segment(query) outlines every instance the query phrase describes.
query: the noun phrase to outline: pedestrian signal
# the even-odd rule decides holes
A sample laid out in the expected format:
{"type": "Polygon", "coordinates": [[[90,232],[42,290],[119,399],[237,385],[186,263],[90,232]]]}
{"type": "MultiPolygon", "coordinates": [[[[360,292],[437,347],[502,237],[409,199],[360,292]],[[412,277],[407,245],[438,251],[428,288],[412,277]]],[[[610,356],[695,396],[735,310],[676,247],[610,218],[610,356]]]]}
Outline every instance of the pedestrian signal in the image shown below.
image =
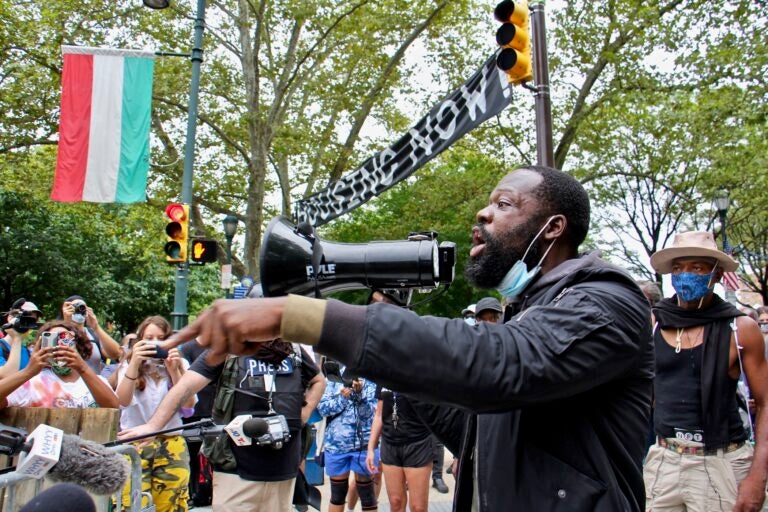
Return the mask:
{"type": "Polygon", "coordinates": [[[187,261],[187,253],[189,226],[189,205],[178,203],[171,203],[166,208],[165,213],[169,220],[165,228],[167,239],[164,249],[166,257],[166,261],[170,263],[183,263],[187,261]]]}
{"type": "Polygon", "coordinates": [[[526,0],[515,2],[511,0],[504,0],[495,7],[494,14],[495,18],[502,23],[496,34],[497,43],[503,48],[497,57],[497,66],[507,73],[509,82],[515,85],[531,80],[533,77],[531,51],[529,32],[529,10],[526,0]]]}
{"type": "Polygon", "coordinates": [[[201,239],[193,239],[191,247],[191,261],[202,264],[209,263],[217,262],[217,255],[218,245],[215,240],[201,239]]]}

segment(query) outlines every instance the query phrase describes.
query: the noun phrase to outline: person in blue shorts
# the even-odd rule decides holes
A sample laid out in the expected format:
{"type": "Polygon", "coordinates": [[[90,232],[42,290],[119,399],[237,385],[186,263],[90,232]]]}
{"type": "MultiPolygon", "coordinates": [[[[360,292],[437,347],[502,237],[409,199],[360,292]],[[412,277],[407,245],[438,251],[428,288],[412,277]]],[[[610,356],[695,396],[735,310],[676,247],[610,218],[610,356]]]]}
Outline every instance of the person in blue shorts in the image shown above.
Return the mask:
{"type": "Polygon", "coordinates": [[[329,512],[343,512],[349,484],[349,473],[354,473],[357,490],[363,511],[377,511],[377,501],[374,489],[373,474],[366,466],[367,449],[377,402],[375,395],[376,387],[374,383],[364,379],[346,380],[346,383],[328,382],[325,392],[317,407],[318,412],[327,419],[324,440],[325,465],[326,471],[330,479],[331,493],[329,512]]]}

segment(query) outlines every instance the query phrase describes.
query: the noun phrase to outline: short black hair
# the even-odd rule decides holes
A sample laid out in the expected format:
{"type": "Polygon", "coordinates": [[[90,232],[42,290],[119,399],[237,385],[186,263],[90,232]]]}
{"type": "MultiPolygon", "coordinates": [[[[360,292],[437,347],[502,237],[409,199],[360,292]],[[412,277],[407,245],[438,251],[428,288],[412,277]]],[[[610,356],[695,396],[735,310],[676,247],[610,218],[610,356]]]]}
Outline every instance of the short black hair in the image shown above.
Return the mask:
{"type": "Polygon", "coordinates": [[[589,228],[590,220],[590,203],[589,198],[584,188],[576,179],[564,172],[550,167],[535,165],[522,168],[538,173],[542,177],[542,181],[535,191],[536,197],[541,201],[545,211],[541,214],[546,215],[563,214],[567,220],[567,226],[566,235],[572,247],[576,250],[585,239],[589,228]]]}

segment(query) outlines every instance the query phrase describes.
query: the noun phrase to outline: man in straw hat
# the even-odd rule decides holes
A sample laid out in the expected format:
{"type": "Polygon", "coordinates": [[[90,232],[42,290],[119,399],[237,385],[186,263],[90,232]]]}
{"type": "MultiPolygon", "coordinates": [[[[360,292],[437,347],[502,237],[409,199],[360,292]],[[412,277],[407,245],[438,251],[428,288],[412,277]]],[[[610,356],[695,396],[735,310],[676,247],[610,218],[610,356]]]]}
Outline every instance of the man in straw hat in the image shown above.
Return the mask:
{"type": "Polygon", "coordinates": [[[671,274],[675,296],[659,301],[653,310],[657,324],[654,330],[656,361],[654,429],[658,440],[650,449],[645,462],[646,510],[683,511],[758,511],[764,501],[768,468],[768,417],[764,408],[768,386],[768,369],[764,354],[764,343],[757,323],[714,293],[713,288],[725,271],[736,271],[738,263],[718,248],[710,232],[683,232],[675,236],[672,246],[656,252],[651,258],[652,268],[663,274],[671,274]],[[750,435],[740,418],[736,392],[738,381],[743,372],[757,406],[755,449],[749,441],[750,435]]]}

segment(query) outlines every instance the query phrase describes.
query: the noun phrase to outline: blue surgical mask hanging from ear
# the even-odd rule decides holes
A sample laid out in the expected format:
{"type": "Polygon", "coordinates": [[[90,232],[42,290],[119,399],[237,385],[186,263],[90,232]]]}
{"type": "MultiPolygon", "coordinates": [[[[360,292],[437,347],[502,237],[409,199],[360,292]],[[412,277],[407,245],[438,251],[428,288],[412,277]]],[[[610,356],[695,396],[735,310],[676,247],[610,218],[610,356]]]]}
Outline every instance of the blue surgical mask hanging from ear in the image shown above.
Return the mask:
{"type": "Polygon", "coordinates": [[[540,271],[542,263],[553,246],[556,240],[553,240],[536,266],[529,271],[525,262],[525,259],[532,246],[537,240],[548,226],[550,221],[555,217],[550,217],[531,242],[525,252],[522,258],[514,264],[496,288],[503,296],[509,299],[514,299],[526,288],[538,273],[540,271]]]}
{"type": "Polygon", "coordinates": [[[682,272],[671,276],[672,285],[681,301],[690,302],[703,298],[711,291],[715,274],[716,264],[711,273],[701,275],[689,272],[682,272]]]}

